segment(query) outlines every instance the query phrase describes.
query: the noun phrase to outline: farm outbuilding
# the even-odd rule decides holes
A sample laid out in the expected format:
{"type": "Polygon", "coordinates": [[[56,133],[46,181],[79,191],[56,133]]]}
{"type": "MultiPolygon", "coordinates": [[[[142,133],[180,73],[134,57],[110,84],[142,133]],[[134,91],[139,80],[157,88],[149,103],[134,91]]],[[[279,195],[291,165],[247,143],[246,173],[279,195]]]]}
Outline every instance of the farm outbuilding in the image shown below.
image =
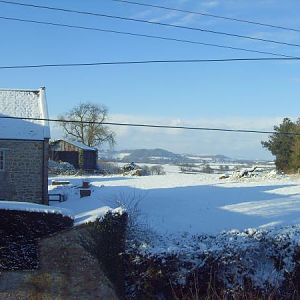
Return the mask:
{"type": "Polygon", "coordinates": [[[90,147],[82,143],[74,141],[57,140],[50,143],[50,159],[56,161],[60,161],[67,162],[73,165],[77,169],[82,169],[87,171],[90,170],[96,170],[97,168],[98,151],[96,148],[90,147]]]}

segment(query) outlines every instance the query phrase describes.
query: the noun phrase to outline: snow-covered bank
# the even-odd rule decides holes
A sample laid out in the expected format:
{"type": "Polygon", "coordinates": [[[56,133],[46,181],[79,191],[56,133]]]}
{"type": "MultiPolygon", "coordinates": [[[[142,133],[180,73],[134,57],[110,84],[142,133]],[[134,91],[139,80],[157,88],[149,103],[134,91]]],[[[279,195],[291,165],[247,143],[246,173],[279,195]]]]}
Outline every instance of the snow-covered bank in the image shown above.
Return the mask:
{"type": "Polygon", "coordinates": [[[26,202],[8,201],[0,201],[0,209],[7,210],[19,211],[32,212],[36,212],[50,214],[60,214],[64,216],[66,216],[73,219],[73,215],[70,210],[59,207],[57,207],[38,204],[26,202]]]}
{"type": "Polygon", "coordinates": [[[273,174],[272,176],[260,175],[256,177],[219,179],[218,175],[169,173],[164,176],[129,177],[121,176],[62,177],[59,179],[70,180],[70,186],[49,186],[50,192],[66,194],[67,202],[58,203],[60,207],[71,209],[76,216],[74,222],[80,222],[102,214],[110,208],[122,206],[129,208],[128,212],[130,217],[130,208],[134,207],[135,226],[142,227],[128,238],[127,248],[128,278],[127,282],[131,292],[139,299],[156,290],[159,285],[161,294],[174,290],[180,291],[202,283],[202,293],[206,294],[206,288],[211,285],[210,277],[213,276],[215,286],[232,295],[238,291],[245,290],[266,295],[275,289],[280,297],[294,291],[293,285],[300,277],[300,267],[297,258],[300,252],[300,178],[273,174]],[[84,179],[90,181],[92,193],[90,197],[80,198],[79,187],[84,179]],[[138,290],[141,294],[135,294],[138,290]]]}
{"type": "Polygon", "coordinates": [[[138,239],[130,240],[127,248],[128,262],[128,279],[132,299],[140,299],[151,293],[155,295],[172,293],[175,299],[194,299],[195,293],[207,299],[226,299],[230,296],[235,299],[296,299],[300,292],[298,284],[300,277],[300,224],[281,228],[262,229],[258,230],[252,229],[243,231],[233,230],[212,236],[208,235],[180,235],[158,236],[154,239],[148,239],[142,236],[138,239]],[[211,293],[215,296],[211,298],[206,296],[211,293]]]}

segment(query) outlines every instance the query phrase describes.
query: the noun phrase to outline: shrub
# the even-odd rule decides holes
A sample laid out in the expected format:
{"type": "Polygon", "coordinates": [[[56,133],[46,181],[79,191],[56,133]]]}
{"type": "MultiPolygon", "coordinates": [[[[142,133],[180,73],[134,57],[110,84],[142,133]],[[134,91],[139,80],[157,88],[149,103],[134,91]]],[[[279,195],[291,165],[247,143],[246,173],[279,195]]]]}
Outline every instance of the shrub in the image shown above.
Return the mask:
{"type": "Polygon", "coordinates": [[[88,237],[82,237],[81,242],[82,246],[97,259],[103,271],[115,287],[119,295],[124,295],[125,284],[124,279],[124,268],[123,255],[125,251],[125,242],[127,223],[127,213],[118,213],[111,211],[105,215],[103,219],[99,219],[94,222],[87,225],[87,228],[89,235],[88,237]]]}
{"type": "Polygon", "coordinates": [[[202,172],[205,173],[210,174],[214,173],[214,170],[207,164],[203,166],[205,167],[202,168],[202,172]]]}
{"type": "Polygon", "coordinates": [[[151,171],[149,166],[145,165],[144,165],[140,167],[140,176],[147,176],[151,175],[151,171]]]}
{"type": "Polygon", "coordinates": [[[150,171],[151,175],[165,175],[166,173],[164,169],[161,165],[155,165],[150,167],[150,171]]]}
{"type": "Polygon", "coordinates": [[[117,163],[105,162],[98,162],[98,167],[101,173],[105,175],[122,174],[122,168],[118,166],[118,164],[117,163]]]}

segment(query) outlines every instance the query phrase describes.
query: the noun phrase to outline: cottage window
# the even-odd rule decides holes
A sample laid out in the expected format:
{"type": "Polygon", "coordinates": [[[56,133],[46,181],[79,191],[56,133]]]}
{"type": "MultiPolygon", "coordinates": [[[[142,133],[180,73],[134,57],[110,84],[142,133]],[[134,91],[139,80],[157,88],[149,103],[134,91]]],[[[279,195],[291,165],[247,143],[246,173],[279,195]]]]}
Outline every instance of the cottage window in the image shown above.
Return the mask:
{"type": "Polygon", "coordinates": [[[4,171],[5,167],[5,154],[4,150],[0,150],[0,171],[4,171]]]}

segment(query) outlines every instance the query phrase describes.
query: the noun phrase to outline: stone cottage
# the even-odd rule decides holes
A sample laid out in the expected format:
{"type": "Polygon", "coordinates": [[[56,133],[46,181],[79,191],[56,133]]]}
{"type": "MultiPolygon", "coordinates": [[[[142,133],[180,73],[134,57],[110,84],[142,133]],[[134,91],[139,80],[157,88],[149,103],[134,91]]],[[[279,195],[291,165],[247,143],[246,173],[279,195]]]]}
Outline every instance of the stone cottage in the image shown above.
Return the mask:
{"type": "Polygon", "coordinates": [[[48,119],[47,106],[44,87],[37,90],[24,90],[0,89],[0,200],[13,201],[30,202],[42,204],[48,204],[48,157],[50,130],[48,122],[22,119],[14,119],[10,117],[48,119]]]}

